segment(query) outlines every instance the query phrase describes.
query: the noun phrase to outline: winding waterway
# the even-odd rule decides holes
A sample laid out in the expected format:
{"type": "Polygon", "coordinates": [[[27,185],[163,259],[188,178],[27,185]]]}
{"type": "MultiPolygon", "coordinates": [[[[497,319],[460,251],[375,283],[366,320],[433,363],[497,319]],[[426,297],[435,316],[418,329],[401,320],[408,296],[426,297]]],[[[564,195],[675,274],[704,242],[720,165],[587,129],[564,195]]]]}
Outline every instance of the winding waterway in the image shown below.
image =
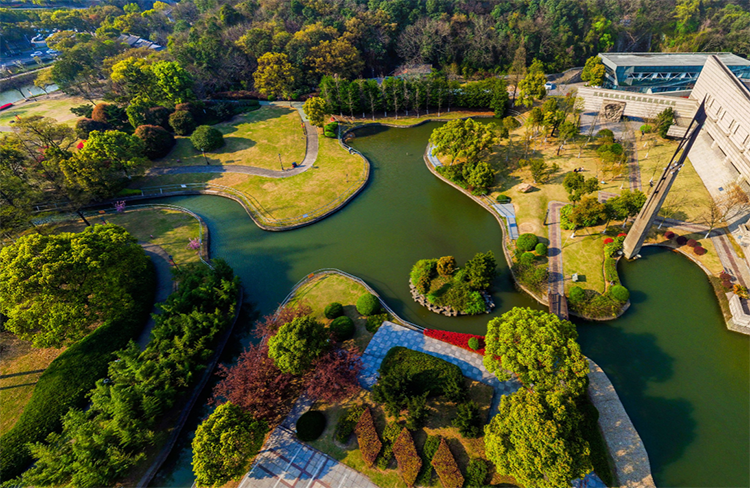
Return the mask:
{"type": "MultiPolygon", "coordinates": [[[[311,226],[288,232],[276,233],[260,231],[235,202],[210,196],[171,198],[167,202],[188,207],[206,218],[211,234],[211,256],[225,258],[242,279],[247,293],[262,314],[273,310],[299,279],[318,268],[335,267],[359,276],[373,286],[402,318],[430,327],[483,334],[488,319],[516,306],[541,307],[514,288],[501,249],[501,232],[494,217],[466,197],[433,177],[423,164],[422,154],[433,123],[413,129],[368,129],[368,133],[360,132],[353,145],[367,155],[374,167],[369,185],[354,201],[333,216],[311,226]],[[498,258],[500,273],[494,284],[495,312],[489,316],[450,318],[429,313],[411,301],[407,284],[409,268],[419,258],[452,255],[461,263],[479,251],[492,250],[498,258]]],[[[600,365],[610,377],[648,450],[655,480],[658,486],[750,486],[750,371],[750,339],[725,329],[717,302],[703,272],[684,257],[657,248],[643,251],[644,259],[621,266],[622,279],[632,294],[632,307],[621,319],[607,323],[577,323],[583,351],[600,365]]],[[[192,485],[189,444],[183,435],[182,449],[176,451],[151,485],[181,487],[192,485]]]]}

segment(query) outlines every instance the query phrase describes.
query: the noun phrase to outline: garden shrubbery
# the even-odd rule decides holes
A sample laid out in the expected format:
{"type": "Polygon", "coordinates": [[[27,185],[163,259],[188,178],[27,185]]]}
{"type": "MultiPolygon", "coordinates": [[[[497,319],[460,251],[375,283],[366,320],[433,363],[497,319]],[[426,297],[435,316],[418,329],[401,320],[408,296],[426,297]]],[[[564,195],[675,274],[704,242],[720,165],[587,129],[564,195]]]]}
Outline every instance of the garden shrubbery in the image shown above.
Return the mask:
{"type": "Polygon", "coordinates": [[[75,129],[76,131],[76,136],[80,139],[86,140],[91,132],[96,130],[97,131],[103,132],[112,128],[109,124],[88,118],[82,118],[77,121],[75,129]]]}
{"type": "Polygon", "coordinates": [[[569,303],[573,305],[579,304],[585,301],[586,297],[585,291],[579,286],[575,286],[570,289],[568,299],[569,303]]]}
{"type": "Polygon", "coordinates": [[[535,247],[535,251],[537,255],[542,256],[546,256],[548,252],[548,247],[546,244],[542,243],[538,243],[535,247]]]}
{"type": "Polygon", "coordinates": [[[383,445],[377,433],[373,417],[369,408],[365,408],[355,428],[355,432],[358,442],[361,454],[364,461],[368,467],[373,467],[383,445]]]}
{"type": "Polygon", "coordinates": [[[464,483],[464,478],[445,439],[441,439],[437,450],[431,462],[439,477],[444,488],[462,488],[464,483]]]}
{"type": "Polygon", "coordinates": [[[326,417],[321,411],[308,411],[300,416],[296,423],[296,432],[298,439],[304,442],[310,442],[318,439],[325,429],[326,425],[326,417]]]}
{"type": "Polygon", "coordinates": [[[613,258],[619,255],[623,249],[624,237],[616,237],[610,243],[605,243],[604,248],[604,252],[606,257],[613,258]]]}
{"type": "Polygon", "coordinates": [[[186,136],[192,134],[196,127],[195,119],[191,112],[184,110],[179,110],[172,113],[169,117],[169,124],[177,135],[186,136]]]}
{"type": "Polygon", "coordinates": [[[372,315],[367,317],[366,325],[365,326],[367,331],[373,333],[377,332],[377,331],[384,321],[391,321],[391,317],[387,312],[382,314],[378,314],[372,315]]]}
{"type": "Polygon", "coordinates": [[[675,233],[671,231],[667,231],[666,233],[665,231],[664,237],[669,240],[673,239],[676,235],[675,233]]]}
{"type": "Polygon", "coordinates": [[[393,453],[397,461],[400,474],[407,486],[413,486],[416,480],[422,466],[422,460],[418,454],[411,434],[407,428],[403,428],[398,436],[393,443],[393,453]]]}
{"type": "Polygon", "coordinates": [[[191,142],[194,148],[199,151],[211,151],[220,148],[225,144],[222,133],[219,130],[207,125],[201,125],[195,129],[193,133],[190,137],[191,142]]]}
{"type": "Polygon", "coordinates": [[[428,354],[398,346],[390,349],[382,361],[379,371],[382,378],[403,373],[410,385],[409,391],[415,395],[426,393],[430,396],[445,395],[450,401],[457,401],[462,399],[464,394],[463,376],[459,367],[444,360],[428,354]]]}
{"type": "Polygon", "coordinates": [[[359,297],[356,303],[356,308],[358,312],[362,315],[367,316],[371,316],[379,313],[382,309],[381,304],[379,300],[376,296],[369,293],[365,293],[359,297]]]}
{"type": "Polygon", "coordinates": [[[324,314],[326,318],[330,319],[334,319],[344,314],[343,305],[337,302],[333,302],[325,307],[324,314]]]}
{"type": "Polygon", "coordinates": [[[342,444],[346,444],[353,432],[366,407],[362,406],[354,406],[347,410],[339,419],[334,436],[335,440],[342,444]]]}
{"type": "Polygon", "coordinates": [[[617,259],[610,257],[606,257],[604,263],[605,274],[605,278],[609,283],[619,284],[619,276],[617,270],[617,259]]]}
{"type": "Polygon", "coordinates": [[[707,253],[707,250],[701,246],[697,246],[693,248],[693,251],[696,255],[701,256],[707,253]]]}
{"type": "Polygon", "coordinates": [[[629,291],[624,286],[620,285],[614,285],[609,290],[613,298],[623,303],[629,301],[629,291]]]}
{"type": "Polygon", "coordinates": [[[516,242],[516,246],[519,250],[528,252],[533,251],[538,243],[538,237],[535,235],[530,233],[526,233],[519,236],[516,242]]]}
{"type": "Polygon", "coordinates": [[[473,458],[469,463],[466,472],[466,486],[469,488],[482,488],[486,486],[485,481],[489,473],[489,469],[486,460],[479,458],[473,458]]]}
{"type": "Polygon", "coordinates": [[[334,319],[330,325],[331,330],[337,341],[344,341],[350,339],[354,336],[355,330],[355,326],[353,320],[347,316],[340,316],[334,319]]]}
{"type": "Polygon", "coordinates": [[[687,239],[685,236],[678,236],[675,241],[680,246],[682,246],[686,244],[688,240],[687,239]]]}
{"type": "Polygon", "coordinates": [[[479,406],[474,401],[469,401],[458,405],[457,414],[452,423],[454,427],[458,428],[461,435],[466,438],[478,438],[482,433],[482,427],[483,423],[480,414],[479,406]]]}
{"type": "Polygon", "coordinates": [[[135,135],[141,139],[144,143],[144,154],[150,159],[156,159],[166,156],[171,150],[175,143],[174,136],[161,126],[155,125],[140,125],[135,131],[135,135]]]}

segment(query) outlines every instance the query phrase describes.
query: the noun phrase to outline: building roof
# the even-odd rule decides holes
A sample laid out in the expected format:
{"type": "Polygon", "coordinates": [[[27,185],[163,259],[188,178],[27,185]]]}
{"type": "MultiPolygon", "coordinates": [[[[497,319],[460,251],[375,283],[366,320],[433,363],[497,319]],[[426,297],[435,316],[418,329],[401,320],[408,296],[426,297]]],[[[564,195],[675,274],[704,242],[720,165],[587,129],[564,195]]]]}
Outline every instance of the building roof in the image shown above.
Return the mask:
{"type": "Polygon", "coordinates": [[[726,66],[750,66],[750,60],[745,59],[732,53],[724,52],[718,53],[599,53],[599,56],[605,61],[609,61],[612,65],[623,66],[703,66],[710,55],[716,55],[726,66]]]}
{"type": "Polygon", "coordinates": [[[138,36],[127,34],[121,34],[118,39],[123,42],[134,48],[148,48],[154,50],[160,50],[164,49],[163,46],[157,44],[151,41],[142,38],[138,36]]]}

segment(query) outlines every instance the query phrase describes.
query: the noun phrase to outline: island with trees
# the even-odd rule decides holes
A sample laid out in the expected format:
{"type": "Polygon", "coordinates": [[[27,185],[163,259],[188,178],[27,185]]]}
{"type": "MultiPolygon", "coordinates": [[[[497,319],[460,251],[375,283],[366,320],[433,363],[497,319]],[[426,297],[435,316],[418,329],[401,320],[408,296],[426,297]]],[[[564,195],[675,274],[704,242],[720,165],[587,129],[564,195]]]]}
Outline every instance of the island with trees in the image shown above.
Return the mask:
{"type": "Polygon", "coordinates": [[[419,260],[413,267],[410,273],[409,285],[413,299],[433,312],[447,316],[472,315],[489,312],[495,305],[488,291],[496,274],[496,260],[491,250],[486,253],[478,253],[460,269],[453,256],[444,256],[438,259],[427,259],[419,260]]]}

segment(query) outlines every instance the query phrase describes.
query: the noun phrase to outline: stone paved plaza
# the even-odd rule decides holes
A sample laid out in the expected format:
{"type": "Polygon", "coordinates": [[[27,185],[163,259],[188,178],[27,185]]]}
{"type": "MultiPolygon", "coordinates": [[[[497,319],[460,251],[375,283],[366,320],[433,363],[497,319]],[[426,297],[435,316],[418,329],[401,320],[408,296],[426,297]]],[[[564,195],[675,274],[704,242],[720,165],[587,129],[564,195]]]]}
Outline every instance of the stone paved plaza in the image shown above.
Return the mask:
{"type": "Polygon", "coordinates": [[[502,395],[515,392],[519,387],[518,383],[514,380],[502,382],[484,368],[481,354],[477,354],[438,340],[424,336],[422,332],[404,327],[391,322],[384,322],[369,344],[363,355],[363,369],[360,376],[360,383],[364,388],[371,389],[377,380],[379,367],[387,352],[394,346],[401,346],[429,354],[438,357],[458,366],[466,377],[492,386],[495,392],[491,412],[493,416],[496,411],[502,395]]]}
{"type": "Polygon", "coordinates": [[[366,476],[333,459],[319,451],[297,440],[293,432],[279,425],[271,434],[257,458],[251,471],[242,480],[238,488],[378,488],[366,476]]]}

